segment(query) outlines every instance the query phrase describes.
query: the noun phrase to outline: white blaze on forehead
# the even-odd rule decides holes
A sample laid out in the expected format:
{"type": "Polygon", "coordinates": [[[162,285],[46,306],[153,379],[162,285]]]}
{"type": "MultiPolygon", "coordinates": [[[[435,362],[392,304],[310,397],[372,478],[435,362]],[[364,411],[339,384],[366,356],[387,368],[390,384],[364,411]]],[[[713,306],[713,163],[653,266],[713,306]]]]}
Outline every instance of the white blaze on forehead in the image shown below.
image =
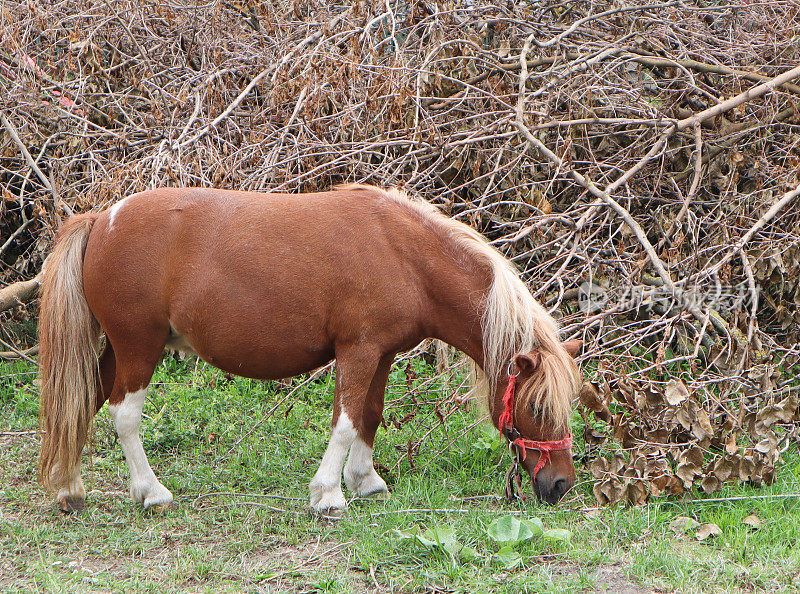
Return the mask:
{"type": "Polygon", "coordinates": [[[109,210],[109,230],[113,229],[114,221],[122,206],[126,202],[127,198],[124,198],[111,206],[109,210]]]}

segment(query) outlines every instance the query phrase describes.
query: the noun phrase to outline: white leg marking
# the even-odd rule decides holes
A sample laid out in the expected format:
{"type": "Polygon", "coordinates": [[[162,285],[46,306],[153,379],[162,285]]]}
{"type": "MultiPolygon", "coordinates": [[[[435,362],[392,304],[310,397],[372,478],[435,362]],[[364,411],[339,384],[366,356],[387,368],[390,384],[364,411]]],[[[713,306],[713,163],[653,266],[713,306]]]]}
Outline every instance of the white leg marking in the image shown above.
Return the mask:
{"type": "Polygon", "coordinates": [[[356,437],[357,433],[351,421],[344,411],[342,411],[332,431],[330,441],[319,467],[310,484],[310,505],[312,510],[325,515],[340,514],[346,507],[346,502],[341,486],[342,469],[349,449],[356,437]]]}
{"type": "Polygon", "coordinates": [[[388,488],[385,482],[377,473],[373,465],[373,448],[368,445],[358,436],[351,446],[349,456],[344,469],[344,477],[347,488],[361,497],[376,495],[389,496],[388,488]]]}
{"type": "Polygon", "coordinates": [[[146,388],[135,392],[127,394],[119,405],[110,405],[109,410],[120,440],[131,474],[130,494],[134,502],[142,502],[145,508],[157,505],[163,505],[171,503],[173,499],[172,493],[159,482],[150,465],[143,448],[139,433],[141,422],[142,411],[146,395],[146,388]]]}

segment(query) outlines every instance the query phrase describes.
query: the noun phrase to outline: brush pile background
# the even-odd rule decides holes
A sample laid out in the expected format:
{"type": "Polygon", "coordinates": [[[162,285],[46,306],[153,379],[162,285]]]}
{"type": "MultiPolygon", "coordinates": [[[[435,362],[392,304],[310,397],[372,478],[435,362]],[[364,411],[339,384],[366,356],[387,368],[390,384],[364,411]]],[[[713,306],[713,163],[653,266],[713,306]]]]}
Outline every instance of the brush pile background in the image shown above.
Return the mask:
{"type": "MultiPolygon", "coordinates": [[[[742,239],[777,200],[800,185],[800,85],[789,82],[689,127],[675,125],[800,64],[800,6],[795,0],[738,3],[548,0],[534,2],[412,1],[335,3],[274,1],[200,4],[66,1],[3,2],[0,15],[0,287],[36,277],[60,220],[70,213],[104,209],[131,192],[169,185],[201,185],[250,190],[315,191],[344,181],[402,186],[481,231],[517,264],[538,298],[556,310],[567,335],[585,338],[588,382],[581,394],[582,434],[577,437],[599,501],[641,503],[665,493],[679,494],[696,486],[709,493],[730,481],[771,482],[782,451],[798,438],[798,373],[800,313],[800,198],[790,200],[743,243],[742,239]],[[586,190],[589,180],[604,189],[626,174],[608,193],[622,210],[613,208],[586,190]],[[664,268],[660,274],[638,228],[664,268]],[[559,164],[536,149],[536,140],[550,150],[559,164]]],[[[25,322],[36,317],[36,304],[26,292],[21,303],[0,313],[0,337],[9,349],[36,351],[25,322]]]]}

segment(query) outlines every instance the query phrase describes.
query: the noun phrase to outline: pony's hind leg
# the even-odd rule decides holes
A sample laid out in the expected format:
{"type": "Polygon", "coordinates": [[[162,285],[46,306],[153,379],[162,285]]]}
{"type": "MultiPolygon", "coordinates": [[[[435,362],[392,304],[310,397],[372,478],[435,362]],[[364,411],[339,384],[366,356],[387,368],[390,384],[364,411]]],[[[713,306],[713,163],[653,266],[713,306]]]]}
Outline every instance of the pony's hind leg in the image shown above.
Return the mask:
{"type": "Polygon", "coordinates": [[[349,455],[344,470],[344,479],[348,489],[361,497],[377,496],[382,497],[389,497],[389,492],[386,483],[377,473],[373,464],[373,450],[375,434],[382,417],[385,390],[391,365],[394,357],[388,356],[382,359],[373,377],[365,400],[362,408],[361,421],[358,428],[358,434],[351,446],[349,455]]]}
{"type": "Polygon", "coordinates": [[[84,509],[86,493],[85,487],[80,475],[80,466],[77,466],[69,482],[61,486],[58,491],[56,497],[57,504],[62,511],[68,513],[75,512],[79,512],[84,509]]]}
{"type": "Polygon", "coordinates": [[[357,426],[360,425],[361,409],[380,361],[380,355],[371,349],[360,346],[360,348],[336,349],[336,382],[334,399],[333,426],[329,443],[320,465],[310,484],[310,506],[313,511],[328,516],[339,516],[346,507],[346,502],[341,486],[342,471],[348,451],[358,436],[357,426]]]}
{"type": "MultiPolygon", "coordinates": [[[[74,512],[79,511],[85,507],[85,501],[86,491],[80,475],[80,466],[77,466],[71,480],[59,489],[56,497],[59,507],[66,512],[74,512]]],[[[98,392],[95,414],[109,396],[113,387],[115,370],[115,357],[111,346],[108,342],[99,360],[101,386],[98,392]]]]}
{"type": "Polygon", "coordinates": [[[143,448],[140,436],[141,419],[148,385],[161,354],[160,349],[157,354],[153,352],[143,356],[142,353],[126,353],[124,357],[118,352],[117,361],[116,377],[109,401],[109,411],[122,446],[131,475],[130,492],[133,502],[142,503],[145,508],[169,505],[173,500],[173,495],[158,479],[152,469],[143,448]]]}

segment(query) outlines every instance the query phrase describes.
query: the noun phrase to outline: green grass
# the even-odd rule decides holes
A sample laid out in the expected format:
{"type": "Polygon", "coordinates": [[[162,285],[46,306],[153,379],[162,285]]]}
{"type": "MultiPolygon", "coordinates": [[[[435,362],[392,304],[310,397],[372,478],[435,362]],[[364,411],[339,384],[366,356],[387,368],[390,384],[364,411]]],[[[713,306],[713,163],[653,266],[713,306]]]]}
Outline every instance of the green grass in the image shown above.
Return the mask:
{"type": "MultiPolygon", "coordinates": [[[[614,507],[595,511],[589,474],[580,469],[580,483],[557,510],[529,500],[516,506],[497,499],[509,459],[495,431],[475,424],[479,414],[447,400],[454,389],[435,381],[406,394],[431,374],[423,362],[415,361],[409,378],[403,365],[391,374],[387,427],[379,429],[375,458],[393,493],[390,501],[353,501],[343,520],[331,522],[312,517],[307,510],[307,485],[326,446],[333,395],[333,377],[324,375],[300,389],[268,418],[264,417],[299,380],[284,384],[235,378],[203,365],[166,358],[158,368],[145,409],[143,440],[155,472],[176,497],[176,506],[162,513],[145,512],[127,496],[128,470],[105,411],[99,414],[92,455],[86,456],[83,476],[89,492],[86,512],[68,517],[58,512],[35,481],[37,397],[30,364],[0,364],[0,591],[59,591],[166,592],[170,591],[337,592],[396,591],[499,592],[640,591],[792,591],[800,589],[800,504],[795,498],[681,502],[664,500],[639,508],[614,507]],[[536,537],[514,546],[519,564],[511,569],[486,531],[492,522],[510,514],[541,518],[545,527],[571,530],[571,543],[536,537]],[[702,543],[673,531],[668,524],[680,514],[720,525],[723,534],[702,543]],[[403,536],[427,529],[443,534],[451,529],[459,544],[475,551],[454,554],[403,536]],[[756,532],[741,523],[748,514],[758,514],[764,525],[756,532]],[[438,414],[449,416],[443,425],[438,414]]],[[[767,488],[727,487],[714,497],[800,493],[800,458],[794,445],[785,455],[775,484],[767,488]]]]}

